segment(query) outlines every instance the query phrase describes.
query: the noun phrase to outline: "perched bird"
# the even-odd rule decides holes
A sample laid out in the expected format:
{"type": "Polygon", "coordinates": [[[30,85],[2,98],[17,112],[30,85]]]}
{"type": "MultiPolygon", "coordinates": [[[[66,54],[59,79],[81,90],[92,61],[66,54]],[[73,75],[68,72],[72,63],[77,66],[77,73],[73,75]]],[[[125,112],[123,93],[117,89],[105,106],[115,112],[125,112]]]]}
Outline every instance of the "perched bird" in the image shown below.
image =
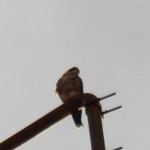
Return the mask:
{"type": "MultiPolygon", "coordinates": [[[[74,67],[65,72],[62,76],[58,81],[56,85],[56,92],[59,96],[63,103],[64,103],[73,98],[75,98],[83,94],[83,83],[80,77],[79,76],[80,71],[79,70],[77,67],[74,67]]],[[[76,110],[72,112],[72,117],[77,127],[79,127],[83,126],[82,121],[81,123],[82,110],[76,110]]]]}

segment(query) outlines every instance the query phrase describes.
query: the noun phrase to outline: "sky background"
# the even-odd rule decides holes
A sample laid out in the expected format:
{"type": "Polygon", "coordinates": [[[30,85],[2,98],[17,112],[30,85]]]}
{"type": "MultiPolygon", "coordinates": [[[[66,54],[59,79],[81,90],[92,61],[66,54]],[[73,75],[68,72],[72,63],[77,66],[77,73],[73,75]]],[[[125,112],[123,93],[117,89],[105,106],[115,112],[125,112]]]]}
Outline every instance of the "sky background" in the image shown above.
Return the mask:
{"type": "MultiPolygon", "coordinates": [[[[114,112],[107,114],[103,120],[103,124],[105,140],[106,150],[111,150],[120,146],[124,146],[124,150],[150,150],[150,144],[149,136],[150,130],[150,91],[150,84],[150,0],[62,0],[0,0],[0,116],[1,120],[0,127],[0,141],[4,140],[52,110],[62,104],[59,98],[55,96],[56,83],[60,76],[69,68],[75,66],[79,67],[84,84],[84,92],[94,93],[98,98],[116,91],[117,95],[103,101],[102,104],[103,110],[107,110],[119,105],[123,105],[123,108],[114,112]]],[[[83,116],[82,118],[84,126],[81,130],[77,130],[70,116],[61,121],[54,126],[48,129],[26,143],[17,148],[19,150],[46,150],[50,149],[55,150],[91,150],[87,119],[83,109],[83,116]]]]}

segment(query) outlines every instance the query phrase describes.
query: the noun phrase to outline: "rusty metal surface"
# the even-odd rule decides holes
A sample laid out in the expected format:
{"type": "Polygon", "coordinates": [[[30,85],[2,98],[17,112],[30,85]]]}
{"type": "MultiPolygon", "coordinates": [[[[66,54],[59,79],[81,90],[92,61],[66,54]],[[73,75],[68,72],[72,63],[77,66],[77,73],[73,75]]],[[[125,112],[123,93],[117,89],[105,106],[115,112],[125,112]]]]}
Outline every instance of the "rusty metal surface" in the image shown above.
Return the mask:
{"type": "MultiPolygon", "coordinates": [[[[88,119],[89,126],[89,130],[91,142],[91,149],[94,150],[105,150],[105,145],[103,131],[102,122],[101,115],[101,111],[102,113],[101,107],[97,107],[97,101],[95,105],[95,103],[91,103],[91,104],[86,106],[86,111],[88,119]]],[[[95,96],[90,96],[91,101],[94,101],[95,100],[95,96]]]]}

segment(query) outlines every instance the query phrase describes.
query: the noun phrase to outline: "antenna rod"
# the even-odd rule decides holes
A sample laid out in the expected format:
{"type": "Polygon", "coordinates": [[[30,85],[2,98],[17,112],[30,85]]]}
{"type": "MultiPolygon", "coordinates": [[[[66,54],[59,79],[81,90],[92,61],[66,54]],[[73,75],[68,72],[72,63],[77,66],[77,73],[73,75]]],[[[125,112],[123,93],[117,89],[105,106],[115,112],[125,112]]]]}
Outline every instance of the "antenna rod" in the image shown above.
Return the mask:
{"type": "Polygon", "coordinates": [[[83,98],[84,102],[83,100],[84,105],[86,105],[90,104],[94,102],[95,103],[103,100],[112,96],[116,95],[116,93],[113,93],[103,97],[99,98],[95,97],[95,99],[90,99],[85,97],[89,97],[88,96],[93,94],[88,93],[85,93],[83,94],[83,98]],[[85,99],[87,100],[84,100],[85,99]]]}
{"type": "Polygon", "coordinates": [[[98,98],[99,101],[101,101],[109,97],[116,95],[116,93],[111,93],[113,94],[110,94],[101,98],[98,98]]]}
{"type": "Polygon", "coordinates": [[[124,148],[122,147],[120,147],[118,148],[112,150],[120,150],[124,148]]]}
{"type": "Polygon", "coordinates": [[[122,106],[119,106],[112,109],[108,110],[102,112],[102,114],[107,114],[108,113],[116,110],[122,108],[122,106]]]}

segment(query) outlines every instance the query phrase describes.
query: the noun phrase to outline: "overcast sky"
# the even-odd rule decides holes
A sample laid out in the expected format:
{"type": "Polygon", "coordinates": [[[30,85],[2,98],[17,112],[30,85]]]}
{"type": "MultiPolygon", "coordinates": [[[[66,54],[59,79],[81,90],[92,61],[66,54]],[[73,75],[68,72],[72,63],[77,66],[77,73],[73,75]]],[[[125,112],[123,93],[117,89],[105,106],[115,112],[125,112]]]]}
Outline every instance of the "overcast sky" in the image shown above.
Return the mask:
{"type": "MultiPolygon", "coordinates": [[[[55,89],[58,78],[69,68],[73,66],[79,67],[84,84],[84,91],[92,93],[99,97],[115,92],[118,94],[102,102],[103,110],[109,109],[119,105],[124,107],[105,116],[103,123],[106,149],[111,150],[116,147],[123,146],[125,150],[150,150],[150,142],[149,137],[150,129],[150,91],[149,93],[150,85],[150,0],[20,0],[0,0],[0,116],[1,120],[0,127],[0,141],[4,140],[42,116],[54,109],[62,103],[59,98],[55,96],[55,89]]],[[[56,150],[91,150],[87,119],[84,111],[82,119],[84,126],[81,130],[77,130],[70,116],[45,131],[16,149],[20,150],[49,150],[47,149],[56,150]]]]}

